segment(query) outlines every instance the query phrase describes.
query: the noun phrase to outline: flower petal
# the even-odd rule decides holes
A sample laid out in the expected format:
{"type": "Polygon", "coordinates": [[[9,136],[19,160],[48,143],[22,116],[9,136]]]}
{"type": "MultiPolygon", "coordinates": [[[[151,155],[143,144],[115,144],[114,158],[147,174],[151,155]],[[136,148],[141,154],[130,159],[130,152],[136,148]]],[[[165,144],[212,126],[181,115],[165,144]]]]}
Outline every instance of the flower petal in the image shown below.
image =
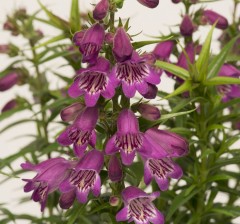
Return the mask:
{"type": "Polygon", "coordinates": [[[122,160],[122,163],[127,166],[132,164],[133,161],[135,156],[135,150],[130,153],[125,153],[122,149],[120,152],[122,160]]]}
{"type": "Polygon", "coordinates": [[[105,148],[105,153],[108,155],[114,154],[119,151],[118,150],[118,149],[115,145],[115,143],[116,135],[113,135],[108,141],[105,148]]]}
{"type": "Polygon", "coordinates": [[[73,143],[72,140],[69,139],[68,135],[68,131],[70,127],[66,129],[58,136],[57,141],[60,145],[67,146],[71,145],[73,143]]]}
{"type": "Polygon", "coordinates": [[[128,207],[127,206],[125,207],[118,212],[116,216],[116,221],[118,222],[128,220],[128,207]]]}
{"type": "Polygon", "coordinates": [[[174,171],[169,174],[170,177],[176,179],[180,179],[182,177],[183,173],[182,168],[176,163],[174,163],[174,171]]]}
{"type": "Polygon", "coordinates": [[[122,191],[122,197],[124,201],[124,202],[128,204],[130,200],[140,197],[149,197],[149,195],[142,190],[138,188],[133,186],[130,186],[126,188],[122,191]]]}
{"type": "Polygon", "coordinates": [[[70,191],[65,193],[62,193],[59,200],[59,204],[62,209],[68,209],[73,205],[75,198],[75,189],[74,189],[70,191]]]}
{"type": "Polygon", "coordinates": [[[151,219],[150,218],[150,222],[152,222],[154,224],[164,224],[164,216],[161,214],[163,213],[161,213],[156,209],[155,208],[156,215],[157,216],[151,219]]]}
{"type": "Polygon", "coordinates": [[[87,202],[87,198],[89,193],[89,190],[83,191],[84,192],[77,190],[76,189],[76,194],[77,198],[80,203],[85,204],[87,202]]]}
{"type": "Polygon", "coordinates": [[[73,84],[69,87],[68,91],[68,95],[72,98],[76,98],[80,96],[85,92],[79,88],[78,80],[79,80],[78,78],[74,80],[73,84]]]}
{"type": "Polygon", "coordinates": [[[59,186],[59,190],[64,193],[71,191],[75,188],[73,185],[72,186],[68,179],[64,180],[59,186]]]}
{"type": "Polygon", "coordinates": [[[74,153],[77,157],[81,158],[84,154],[85,149],[86,150],[88,143],[86,143],[82,145],[80,145],[76,143],[74,143],[73,146],[74,153]]]}
{"type": "Polygon", "coordinates": [[[161,80],[159,75],[158,74],[154,72],[155,71],[150,68],[149,75],[145,78],[145,82],[146,80],[147,82],[155,85],[159,84],[161,80]]]}
{"type": "Polygon", "coordinates": [[[150,170],[147,164],[149,163],[145,163],[144,168],[144,183],[147,185],[149,185],[152,180],[152,175],[150,170]]]}
{"type": "Polygon", "coordinates": [[[97,173],[96,175],[96,180],[92,190],[94,196],[97,197],[100,195],[101,189],[101,180],[99,175],[97,173]]]}
{"type": "Polygon", "coordinates": [[[140,94],[146,94],[148,91],[148,84],[147,83],[143,81],[144,82],[138,83],[136,83],[135,86],[137,90],[140,94]]]}
{"type": "Polygon", "coordinates": [[[136,89],[134,85],[129,85],[125,82],[123,80],[122,85],[122,87],[124,95],[129,98],[135,97],[134,96],[136,92],[136,89]]]}
{"type": "Polygon", "coordinates": [[[130,132],[131,133],[137,133],[139,132],[139,128],[138,121],[134,114],[131,110],[125,109],[124,110],[123,109],[119,115],[117,122],[118,132],[122,134],[126,134],[130,132]]]}
{"type": "Polygon", "coordinates": [[[101,94],[103,97],[107,99],[111,99],[115,94],[115,90],[114,86],[112,82],[109,82],[107,86],[105,91],[101,92],[101,94]]]}
{"type": "Polygon", "coordinates": [[[100,96],[100,93],[96,93],[92,94],[86,93],[84,96],[86,105],[87,107],[91,107],[95,106],[100,96]]]}
{"type": "Polygon", "coordinates": [[[156,181],[158,185],[161,190],[162,191],[166,191],[167,190],[169,186],[169,182],[167,178],[161,179],[163,178],[155,178],[156,181]]]}

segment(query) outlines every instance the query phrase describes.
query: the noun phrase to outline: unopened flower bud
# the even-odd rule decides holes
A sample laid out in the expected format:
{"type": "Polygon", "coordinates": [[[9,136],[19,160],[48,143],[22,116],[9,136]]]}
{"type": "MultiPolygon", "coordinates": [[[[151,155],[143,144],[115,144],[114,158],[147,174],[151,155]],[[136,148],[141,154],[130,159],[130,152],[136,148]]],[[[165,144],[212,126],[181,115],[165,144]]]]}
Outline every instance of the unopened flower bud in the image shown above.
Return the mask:
{"type": "Polygon", "coordinates": [[[148,83],[148,92],[146,94],[142,94],[143,97],[147,99],[154,99],[156,97],[158,89],[155,85],[148,83]]]}
{"type": "Polygon", "coordinates": [[[161,42],[158,44],[157,45],[153,51],[154,56],[155,54],[156,59],[161,60],[167,60],[169,58],[174,46],[174,42],[169,40],[170,41],[165,41],[161,42]]]}
{"type": "Polygon", "coordinates": [[[93,18],[96,20],[103,20],[106,16],[108,12],[109,6],[109,1],[107,0],[101,0],[96,6],[94,10],[93,11],[93,18]]]}
{"type": "Polygon", "coordinates": [[[85,106],[81,103],[74,103],[69,106],[63,109],[62,110],[60,114],[62,120],[66,122],[69,122],[75,120],[75,119],[80,112],[85,106]]]}
{"type": "Polygon", "coordinates": [[[15,85],[19,80],[19,76],[16,72],[12,72],[8,74],[1,78],[0,79],[0,91],[5,91],[9,89],[15,85]]]}
{"type": "Polygon", "coordinates": [[[110,158],[108,168],[108,173],[109,179],[113,182],[117,182],[121,180],[123,176],[122,167],[122,166],[118,158],[114,155],[113,154],[110,158]]]}
{"type": "Polygon", "coordinates": [[[180,0],[172,0],[172,3],[176,4],[182,1],[180,0]]]}
{"type": "Polygon", "coordinates": [[[203,13],[204,18],[208,21],[207,22],[211,24],[212,25],[217,21],[216,27],[220,29],[226,29],[228,26],[228,20],[226,18],[219,14],[211,10],[204,10],[203,13]]]}
{"type": "Polygon", "coordinates": [[[142,116],[144,118],[148,120],[154,121],[159,119],[161,115],[160,112],[160,111],[157,107],[147,104],[142,103],[140,104],[139,105],[138,110],[142,116]]]}
{"type": "Polygon", "coordinates": [[[139,3],[149,8],[154,8],[158,6],[159,2],[159,0],[137,0],[139,3]]]}
{"type": "Polygon", "coordinates": [[[193,34],[194,30],[194,26],[192,21],[190,17],[191,16],[185,15],[183,18],[182,22],[180,26],[180,31],[183,36],[191,36],[193,34]]]}
{"type": "Polygon", "coordinates": [[[111,196],[109,200],[109,204],[114,207],[118,206],[120,203],[120,198],[117,196],[111,196]]]}
{"type": "Polygon", "coordinates": [[[4,105],[1,111],[2,113],[13,109],[17,107],[17,102],[14,98],[13,100],[11,100],[4,105]]]}
{"type": "Polygon", "coordinates": [[[106,33],[105,36],[105,42],[108,44],[113,44],[114,34],[109,32],[110,33],[106,33]]]}

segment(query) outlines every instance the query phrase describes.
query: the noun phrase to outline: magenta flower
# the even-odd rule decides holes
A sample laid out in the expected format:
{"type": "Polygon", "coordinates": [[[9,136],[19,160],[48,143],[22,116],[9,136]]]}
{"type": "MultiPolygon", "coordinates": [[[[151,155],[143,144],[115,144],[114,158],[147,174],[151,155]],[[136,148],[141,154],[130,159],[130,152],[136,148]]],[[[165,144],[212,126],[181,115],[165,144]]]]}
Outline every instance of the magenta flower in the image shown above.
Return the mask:
{"type": "Polygon", "coordinates": [[[79,202],[82,203],[86,203],[89,192],[92,191],[92,192],[95,197],[99,196],[101,188],[101,180],[99,174],[103,166],[104,160],[104,158],[103,153],[94,149],[85,154],[76,166],[75,170],[73,170],[69,178],[68,178],[61,183],[59,188],[61,192],[65,193],[69,193],[70,194],[64,197],[66,197],[66,201],[61,203],[64,205],[64,204],[68,204],[69,205],[72,200],[73,195],[73,191],[75,191],[76,196],[79,202]]]}
{"type": "Polygon", "coordinates": [[[148,89],[146,93],[141,95],[143,96],[143,97],[147,99],[155,99],[157,95],[158,89],[155,85],[148,83],[148,89]]]}
{"type": "Polygon", "coordinates": [[[73,144],[73,148],[75,155],[81,157],[83,154],[89,143],[93,148],[95,146],[96,142],[96,133],[94,129],[96,125],[98,118],[98,109],[95,107],[90,107],[92,108],[87,108],[81,111],[81,112],[75,120],[73,124],[66,128],[60,135],[57,139],[58,143],[64,146],[68,146],[72,144],[73,144]]]}
{"type": "Polygon", "coordinates": [[[17,99],[13,99],[9,101],[3,106],[3,107],[1,111],[2,113],[13,109],[17,107],[18,105],[17,101],[15,100],[17,99]]]}
{"type": "Polygon", "coordinates": [[[86,31],[84,30],[82,31],[76,32],[74,35],[72,40],[75,45],[79,47],[81,46],[82,40],[86,31]]]}
{"type": "Polygon", "coordinates": [[[228,20],[223,16],[211,10],[204,10],[203,13],[204,19],[206,19],[208,23],[210,23],[212,25],[217,21],[218,21],[216,25],[217,28],[222,29],[226,29],[228,26],[228,20]]]}
{"type": "MultiPolygon", "coordinates": [[[[185,50],[188,56],[189,62],[193,64],[195,59],[195,53],[194,44],[192,43],[190,43],[186,46],[185,50]]],[[[177,65],[187,70],[188,70],[189,66],[188,65],[188,61],[184,53],[182,52],[179,57],[178,60],[177,65]]]]}
{"type": "MultiPolygon", "coordinates": [[[[225,102],[229,101],[230,100],[235,98],[239,98],[240,96],[240,86],[236,84],[231,84],[233,85],[222,85],[218,86],[218,90],[223,96],[222,101],[225,102]]],[[[240,76],[240,70],[239,70],[233,66],[229,64],[224,64],[221,68],[218,75],[221,76],[226,76],[235,78],[239,78],[240,76]]]]}
{"type": "Polygon", "coordinates": [[[170,56],[170,55],[172,52],[174,46],[174,42],[169,40],[170,41],[164,41],[157,44],[153,51],[153,53],[156,59],[159,60],[168,60],[170,56]]]}
{"type": "Polygon", "coordinates": [[[32,179],[22,179],[28,183],[24,186],[24,192],[29,192],[33,190],[32,199],[36,202],[40,202],[41,206],[41,211],[43,211],[46,205],[47,198],[49,194],[58,189],[59,186],[62,181],[67,178],[70,173],[70,169],[74,166],[74,162],[72,162],[68,161],[63,158],[59,157],[60,158],[49,159],[36,165],[34,165],[28,162],[21,164],[21,167],[26,170],[30,170],[38,172],[37,173],[37,175],[32,179]]]}
{"type": "Polygon", "coordinates": [[[180,31],[183,36],[191,36],[193,34],[194,30],[194,26],[192,21],[189,15],[185,15],[183,18],[182,22],[180,26],[180,31]]]}
{"type": "Polygon", "coordinates": [[[110,158],[108,166],[108,174],[109,178],[112,182],[116,182],[120,181],[123,177],[123,174],[121,162],[119,160],[116,155],[112,155],[110,158]]]}
{"type": "Polygon", "coordinates": [[[159,0],[137,0],[138,2],[145,6],[149,8],[154,8],[158,6],[159,2],[159,0]]]}
{"type": "Polygon", "coordinates": [[[106,16],[108,12],[109,8],[109,0],[100,0],[100,1],[95,7],[93,11],[93,18],[96,20],[103,20],[106,16]]]}
{"type": "Polygon", "coordinates": [[[139,105],[138,109],[139,113],[143,116],[142,117],[148,120],[154,121],[159,119],[161,115],[160,112],[160,110],[156,107],[148,104],[142,103],[140,104],[139,105]]]}
{"type": "Polygon", "coordinates": [[[83,38],[81,39],[79,48],[83,56],[82,61],[83,62],[95,63],[97,59],[99,53],[103,43],[105,34],[104,32],[104,28],[98,23],[96,23],[85,32],[83,38]]]}
{"type": "Polygon", "coordinates": [[[132,111],[127,109],[123,109],[119,115],[117,122],[117,131],[107,142],[105,150],[106,154],[114,154],[120,151],[122,161],[124,165],[128,165],[132,164],[134,158],[136,153],[136,151],[143,155],[147,156],[151,153],[151,149],[149,149],[147,140],[145,139],[144,134],[140,132],[137,119],[132,111]]]}
{"type": "Polygon", "coordinates": [[[65,108],[61,110],[60,115],[62,120],[66,122],[69,122],[75,120],[76,116],[77,117],[81,110],[82,110],[86,107],[81,103],[77,102],[78,103],[74,103],[65,108]]]}
{"type": "Polygon", "coordinates": [[[118,212],[116,216],[116,220],[119,222],[128,220],[128,223],[133,221],[137,224],[149,224],[150,222],[154,224],[162,224],[164,223],[164,219],[163,215],[159,212],[152,202],[154,200],[159,197],[160,193],[158,192],[153,192],[153,193],[149,195],[137,187],[130,186],[128,187],[122,191],[122,196],[124,203],[124,208],[118,212]]]}
{"type": "Polygon", "coordinates": [[[181,2],[183,0],[172,0],[173,3],[176,4],[181,2]]]}
{"type": "Polygon", "coordinates": [[[0,78],[0,91],[5,91],[9,89],[18,83],[19,79],[19,75],[15,72],[12,72],[0,78]]]}
{"type": "Polygon", "coordinates": [[[100,57],[97,61],[95,65],[90,65],[88,68],[79,70],[74,82],[70,87],[68,91],[68,94],[73,98],[75,98],[79,96],[84,95],[86,105],[89,107],[95,106],[101,94],[104,98],[110,99],[114,96],[115,92],[115,89],[111,79],[109,76],[110,69],[110,65],[109,61],[104,58],[100,57]]]}

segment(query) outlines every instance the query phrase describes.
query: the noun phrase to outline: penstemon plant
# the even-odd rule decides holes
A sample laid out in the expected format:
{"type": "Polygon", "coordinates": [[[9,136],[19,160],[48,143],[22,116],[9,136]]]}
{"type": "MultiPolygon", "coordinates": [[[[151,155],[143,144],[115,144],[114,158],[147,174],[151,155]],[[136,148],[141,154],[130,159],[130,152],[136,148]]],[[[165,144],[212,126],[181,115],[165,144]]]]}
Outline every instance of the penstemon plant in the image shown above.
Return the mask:
{"type": "MultiPolygon", "coordinates": [[[[1,182],[24,175],[24,192],[28,193],[28,197],[21,200],[22,203],[31,200],[40,203],[41,217],[28,214],[16,214],[0,203],[1,223],[16,223],[20,220],[30,223],[113,223],[158,224],[169,223],[178,224],[234,223],[235,218],[240,216],[239,198],[240,180],[239,170],[240,158],[239,138],[240,122],[240,74],[239,65],[240,51],[239,18],[237,9],[239,1],[233,0],[234,7],[232,24],[222,15],[201,5],[202,0],[172,0],[172,3],[184,6],[184,14],[176,32],[150,40],[134,41],[135,36],[131,32],[130,26],[131,20],[115,17],[118,11],[123,10],[124,0],[99,0],[87,14],[79,13],[79,0],[72,0],[70,19],[67,21],[54,14],[39,2],[42,11],[46,13],[48,19],[43,19],[38,16],[39,11],[31,15],[23,9],[16,10],[3,25],[4,30],[10,31],[13,36],[22,36],[26,41],[24,48],[13,44],[0,44],[0,52],[9,55],[14,61],[0,73],[0,91],[6,91],[16,85],[28,85],[32,100],[18,96],[7,103],[2,109],[0,120],[10,119],[11,116],[26,109],[31,114],[30,118],[22,119],[0,129],[1,134],[21,123],[30,122],[36,124],[36,134],[32,135],[33,141],[14,154],[0,160],[1,173],[6,178],[1,182]],[[73,69],[76,75],[70,78],[47,66],[48,61],[63,59],[62,67],[67,65],[73,69]],[[45,37],[43,32],[35,28],[35,21],[47,24],[59,30],[60,34],[50,38],[45,37]],[[218,55],[211,54],[212,35],[216,28],[223,31],[220,37],[221,49],[218,55]],[[169,94],[157,87],[164,75],[166,80],[175,80],[174,90],[169,94]],[[203,44],[194,35],[199,28],[208,24],[212,25],[203,44]],[[54,77],[64,82],[64,87],[54,89],[48,84],[52,81],[50,77],[54,77]],[[12,164],[19,158],[26,161],[19,164],[20,169],[13,169],[12,164]],[[143,52],[142,47],[155,44],[154,49],[150,52],[143,52]],[[217,199],[221,193],[228,197],[226,202],[217,199]],[[35,172],[35,177],[24,173],[29,170],[35,172]],[[235,165],[233,169],[229,169],[229,165],[235,165]],[[196,5],[201,7],[192,10],[196,5]],[[168,105],[164,104],[162,100],[167,101],[168,105]]],[[[162,4],[158,0],[136,0],[149,10],[162,4]]]]}

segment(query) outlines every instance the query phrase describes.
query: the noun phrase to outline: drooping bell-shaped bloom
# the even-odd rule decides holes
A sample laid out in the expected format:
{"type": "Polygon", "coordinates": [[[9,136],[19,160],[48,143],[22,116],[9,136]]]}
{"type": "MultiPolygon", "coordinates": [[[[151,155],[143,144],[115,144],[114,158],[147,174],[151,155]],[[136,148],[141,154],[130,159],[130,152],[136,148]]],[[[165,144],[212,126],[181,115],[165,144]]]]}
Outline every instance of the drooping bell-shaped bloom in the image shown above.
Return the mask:
{"type": "Polygon", "coordinates": [[[126,97],[130,98],[134,97],[134,96],[137,90],[142,96],[148,92],[149,88],[148,84],[151,84],[156,85],[160,83],[160,77],[156,71],[150,66],[146,60],[146,59],[140,57],[137,52],[133,52],[131,59],[126,61],[117,63],[115,67],[113,69],[112,74],[111,76],[116,86],[120,84],[121,82],[123,91],[126,97]]]}
{"type": "Polygon", "coordinates": [[[217,21],[216,27],[220,29],[226,29],[228,26],[228,20],[223,16],[211,10],[204,10],[203,13],[204,19],[206,19],[208,23],[210,23],[212,25],[217,21]]]}
{"type": "Polygon", "coordinates": [[[154,128],[150,128],[144,133],[144,137],[146,138],[152,149],[152,158],[156,158],[159,159],[167,157],[180,157],[186,155],[188,152],[188,145],[186,140],[180,136],[174,133],[165,130],[161,130],[154,128]]]}
{"type": "Polygon", "coordinates": [[[118,222],[127,220],[129,222],[134,221],[135,224],[147,224],[151,223],[156,224],[164,224],[164,219],[163,215],[159,212],[155,206],[152,201],[159,197],[160,193],[158,192],[154,192],[150,194],[145,193],[144,191],[136,187],[130,186],[129,186],[122,191],[122,196],[124,203],[124,208],[119,211],[116,216],[116,219],[118,222]]]}
{"type": "Polygon", "coordinates": [[[118,28],[114,37],[113,42],[113,53],[115,57],[118,62],[122,62],[131,59],[131,57],[133,52],[133,48],[131,44],[130,39],[128,35],[125,31],[123,27],[119,27],[121,28],[118,28]]]}
{"type": "Polygon", "coordinates": [[[13,109],[17,107],[18,105],[18,101],[17,103],[16,99],[11,99],[13,100],[8,101],[3,107],[1,111],[2,113],[13,109]]]}
{"type": "Polygon", "coordinates": [[[83,58],[82,57],[82,62],[95,63],[96,61],[101,48],[104,41],[105,31],[104,33],[104,28],[98,23],[96,23],[86,31],[85,32],[83,38],[81,39],[79,48],[83,58]]]}
{"type": "Polygon", "coordinates": [[[160,111],[156,106],[148,105],[150,104],[141,103],[140,105],[139,103],[138,109],[139,113],[143,116],[142,117],[148,120],[154,121],[159,119],[161,115],[160,112],[160,111]]]}
{"type": "Polygon", "coordinates": [[[137,0],[138,2],[145,6],[149,8],[154,8],[158,6],[159,2],[159,0],[137,0]]]}
{"type": "Polygon", "coordinates": [[[0,91],[5,91],[9,89],[18,83],[19,79],[19,77],[18,73],[14,72],[12,72],[0,78],[0,91]]]}
{"type": "Polygon", "coordinates": [[[160,189],[163,191],[167,190],[169,186],[169,180],[167,179],[172,178],[177,179],[181,178],[183,173],[181,167],[177,164],[170,158],[163,158],[159,159],[149,158],[145,160],[144,161],[144,181],[146,185],[149,185],[152,180],[152,178],[154,178],[160,189]]]}
{"type": "Polygon", "coordinates": [[[109,178],[112,182],[116,182],[120,181],[123,177],[122,165],[121,164],[119,160],[116,155],[112,155],[110,158],[108,166],[108,174],[109,178]]]}
{"type": "Polygon", "coordinates": [[[157,60],[168,60],[175,44],[174,45],[174,41],[168,40],[169,41],[164,41],[157,44],[153,51],[153,53],[157,60]]]}
{"type": "Polygon", "coordinates": [[[95,7],[93,11],[93,18],[96,20],[103,20],[106,16],[108,12],[109,8],[109,0],[100,0],[100,1],[95,7]]]}
{"type": "MultiPolygon", "coordinates": [[[[230,85],[222,85],[218,86],[218,92],[222,94],[223,98],[222,99],[223,102],[226,102],[230,100],[235,98],[239,98],[240,96],[240,86],[236,84],[232,84],[230,85]]],[[[218,75],[221,76],[226,76],[235,78],[239,78],[240,76],[240,70],[239,70],[235,67],[229,64],[224,64],[221,68],[218,75]]]]}
{"type": "Polygon", "coordinates": [[[49,159],[36,165],[32,164],[28,162],[21,164],[21,167],[25,170],[37,171],[37,175],[32,179],[22,179],[28,183],[24,186],[24,192],[29,192],[33,190],[32,199],[36,202],[40,202],[41,206],[41,211],[43,211],[46,205],[48,194],[52,193],[53,191],[57,190],[61,182],[62,182],[69,176],[71,171],[70,170],[74,167],[75,163],[75,162],[70,161],[66,160],[60,157],[58,158],[49,159]]]}
{"type": "Polygon", "coordinates": [[[75,120],[75,119],[83,108],[85,108],[85,105],[83,103],[77,102],[78,103],[74,103],[65,108],[61,110],[60,115],[62,120],[66,122],[69,122],[75,120]]]}
{"type": "Polygon", "coordinates": [[[151,150],[148,145],[148,143],[143,134],[143,133],[140,132],[139,128],[138,121],[134,114],[131,110],[125,109],[124,108],[119,115],[117,122],[117,131],[107,142],[105,150],[106,154],[114,154],[118,152],[120,152],[123,164],[128,165],[132,164],[134,158],[136,153],[137,152],[148,157],[149,154],[151,154],[151,150]]]}
{"type": "Polygon", "coordinates": [[[89,107],[95,106],[101,94],[104,98],[110,99],[114,96],[115,92],[115,88],[112,82],[110,75],[109,76],[110,70],[110,65],[109,61],[104,58],[100,57],[97,61],[95,65],[91,65],[87,68],[78,70],[78,74],[74,80],[74,82],[70,87],[67,93],[71,96],[69,97],[75,98],[79,96],[84,95],[86,105],[89,107]]]}
{"type": "MultiPolygon", "coordinates": [[[[71,173],[70,177],[63,181],[61,184],[59,188],[61,192],[65,193],[73,191],[75,191],[76,196],[79,202],[82,203],[86,203],[87,201],[88,194],[89,194],[91,190],[92,192],[95,197],[99,196],[101,188],[101,180],[99,174],[103,166],[104,160],[104,158],[103,153],[97,150],[94,149],[85,154],[76,166],[75,170],[71,173]]],[[[72,193],[69,197],[72,199],[72,193]]],[[[67,200],[66,204],[68,204],[69,201],[67,200]]]]}
{"type": "Polygon", "coordinates": [[[183,19],[180,26],[180,31],[183,36],[191,36],[193,34],[194,30],[194,26],[192,20],[189,15],[185,15],[183,18],[183,19]]]}
{"type": "Polygon", "coordinates": [[[72,144],[73,144],[74,154],[80,157],[83,155],[83,154],[89,143],[93,148],[95,146],[96,142],[96,133],[94,129],[96,125],[98,118],[98,110],[95,106],[90,108],[86,108],[80,112],[80,113],[72,125],[68,126],[60,135],[57,139],[58,143],[64,146],[68,146],[72,144]]]}

